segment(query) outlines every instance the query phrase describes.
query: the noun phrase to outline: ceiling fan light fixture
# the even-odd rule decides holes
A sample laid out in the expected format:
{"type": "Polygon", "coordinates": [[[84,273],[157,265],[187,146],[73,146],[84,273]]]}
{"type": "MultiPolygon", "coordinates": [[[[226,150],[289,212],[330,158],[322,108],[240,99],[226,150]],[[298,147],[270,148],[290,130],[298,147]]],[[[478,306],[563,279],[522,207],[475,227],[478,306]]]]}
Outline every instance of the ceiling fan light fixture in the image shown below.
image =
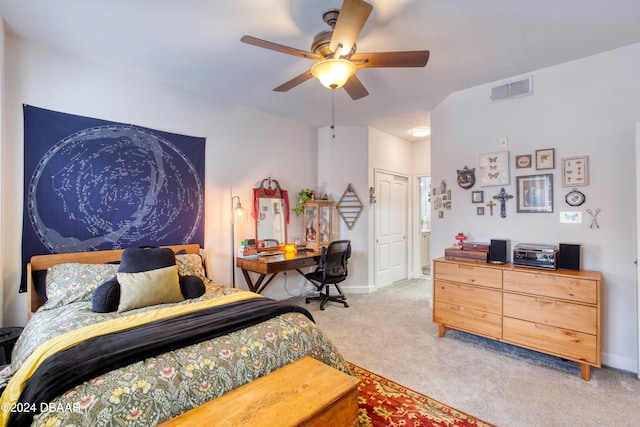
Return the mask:
{"type": "Polygon", "coordinates": [[[418,128],[411,130],[411,135],[415,137],[425,137],[430,135],[430,128],[424,127],[420,128],[418,128]]]}
{"type": "Polygon", "coordinates": [[[330,89],[336,89],[342,87],[347,82],[349,78],[355,74],[356,68],[352,62],[342,59],[326,59],[315,64],[311,70],[312,75],[320,81],[322,85],[330,89]]]}

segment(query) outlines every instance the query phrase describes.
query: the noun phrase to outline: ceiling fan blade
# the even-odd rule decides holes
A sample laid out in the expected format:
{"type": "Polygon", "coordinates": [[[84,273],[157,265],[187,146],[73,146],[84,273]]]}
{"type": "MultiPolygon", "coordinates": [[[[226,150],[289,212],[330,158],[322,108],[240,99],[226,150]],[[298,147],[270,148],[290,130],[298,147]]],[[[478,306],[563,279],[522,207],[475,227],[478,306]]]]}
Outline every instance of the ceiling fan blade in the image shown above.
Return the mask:
{"type": "Polygon", "coordinates": [[[358,68],[371,68],[394,67],[425,67],[428,61],[430,53],[427,49],[422,51],[387,52],[371,53],[361,53],[353,55],[351,59],[358,68]]]}
{"type": "Polygon", "coordinates": [[[361,0],[344,0],[344,1],[339,13],[330,43],[330,51],[336,53],[336,57],[349,54],[355,42],[372,10],[373,6],[361,0]],[[337,53],[337,48],[342,45],[341,51],[337,53]]]}
{"type": "Polygon", "coordinates": [[[299,75],[277,87],[272,90],[274,91],[281,92],[285,92],[291,89],[308,80],[313,77],[310,70],[309,70],[299,75]]]}
{"type": "Polygon", "coordinates": [[[354,73],[348,80],[343,87],[353,100],[356,100],[364,97],[368,95],[369,93],[354,73]]]}
{"type": "Polygon", "coordinates": [[[287,46],[264,40],[248,35],[245,35],[240,38],[241,42],[253,45],[259,47],[303,58],[318,61],[324,60],[321,56],[316,54],[287,46]]]}

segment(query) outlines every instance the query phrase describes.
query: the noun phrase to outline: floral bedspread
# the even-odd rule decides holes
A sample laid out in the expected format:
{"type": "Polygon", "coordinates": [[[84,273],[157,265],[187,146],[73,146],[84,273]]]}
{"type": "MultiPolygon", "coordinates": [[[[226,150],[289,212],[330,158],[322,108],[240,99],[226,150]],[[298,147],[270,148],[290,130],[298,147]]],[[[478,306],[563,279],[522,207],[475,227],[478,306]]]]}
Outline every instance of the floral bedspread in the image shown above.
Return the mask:
{"type": "MultiPolygon", "coordinates": [[[[287,313],[249,328],[197,344],[165,353],[112,371],[76,386],[50,402],[46,411],[35,416],[33,425],[42,426],[141,426],[154,425],[176,416],[304,356],[309,355],[349,374],[349,369],[344,359],[322,331],[305,316],[299,313],[287,313]]],[[[35,313],[16,344],[11,369],[15,371],[37,347],[49,339],[77,328],[123,315],[120,313],[92,313],[90,302],[82,301],[35,313]]],[[[218,297],[238,290],[214,283],[206,279],[207,291],[202,297],[178,303],[185,304],[218,297]]],[[[154,309],[153,306],[125,313],[125,315],[154,309]]]]}

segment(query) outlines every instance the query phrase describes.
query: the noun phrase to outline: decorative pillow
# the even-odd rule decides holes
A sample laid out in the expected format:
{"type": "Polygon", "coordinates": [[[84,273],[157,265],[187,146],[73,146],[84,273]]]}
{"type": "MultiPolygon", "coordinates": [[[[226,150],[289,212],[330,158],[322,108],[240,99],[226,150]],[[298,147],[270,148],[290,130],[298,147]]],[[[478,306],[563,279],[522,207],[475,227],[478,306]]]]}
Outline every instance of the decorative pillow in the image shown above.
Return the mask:
{"type": "Polygon", "coordinates": [[[184,301],[184,298],[181,292],[178,273],[178,269],[176,265],[167,267],[135,273],[117,272],[117,279],[120,284],[120,300],[118,308],[119,313],[138,308],[165,303],[172,303],[184,301]]]}
{"type": "Polygon", "coordinates": [[[181,292],[185,299],[189,299],[196,298],[201,296],[205,293],[206,289],[203,281],[200,277],[193,275],[188,275],[186,276],[180,276],[179,280],[181,292]]]}
{"type": "Polygon", "coordinates": [[[100,285],[92,294],[92,311],[99,313],[115,312],[118,308],[120,299],[120,285],[114,276],[113,278],[100,285]]]}
{"type": "Polygon", "coordinates": [[[46,293],[48,298],[42,309],[50,309],[60,307],[67,304],[75,302],[84,301],[91,302],[93,291],[101,284],[113,277],[116,272],[118,267],[116,265],[100,264],[64,263],[52,266],[48,269],[46,277],[46,293]]]}
{"type": "Polygon", "coordinates": [[[40,297],[42,299],[43,303],[47,301],[46,288],[46,282],[47,270],[40,270],[36,271],[32,271],[32,279],[33,285],[37,293],[40,297]]]}
{"type": "Polygon", "coordinates": [[[118,272],[135,273],[145,271],[153,270],[170,266],[176,265],[176,259],[175,254],[171,248],[128,248],[123,251],[118,272]]]}
{"type": "Polygon", "coordinates": [[[176,264],[179,269],[179,274],[182,276],[191,276],[189,275],[197,276],[204,280],[206,276],[204,269],[202,257],[198,254],[178,254],[175,256],[176,260],[176,264]]]}

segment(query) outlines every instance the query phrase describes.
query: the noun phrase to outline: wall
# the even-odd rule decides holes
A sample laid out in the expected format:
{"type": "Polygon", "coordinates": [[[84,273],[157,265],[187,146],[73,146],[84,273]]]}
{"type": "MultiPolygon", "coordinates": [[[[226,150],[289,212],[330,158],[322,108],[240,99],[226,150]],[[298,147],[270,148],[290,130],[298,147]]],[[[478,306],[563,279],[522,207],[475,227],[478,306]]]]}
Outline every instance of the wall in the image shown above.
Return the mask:
{"type": "MultiPolygon", "coordinates": [[[[438,219],[434,212],[432,223],[432,253],[441,257],[446,247],[450,247],[457,232],[463,232],[473,241],[508,238],[512,246],[517,243],[580,243],[583,247],[583,268],[603,272],[601,327],[603,364],[634,372],[638,371],[638,346],[636,280],[636,251],[635,156],[634,152],[635,124],[640,118],[640,82],[637,71],[640,67],[640,43],[624,48],[533,72],[533,95],[491,104],[488,99],[490,88],[502,82],[480,86],[452,94],[432,112],[432,183],[438,183],[444,179],[452,190],[452,211],[445,211],[444,218],[438,219]],[[470,193],[456,185],[456,169],[462,169],[465,165],[478,167],[479,153],[498,151],[500,137],[509,137],[510,184],[504,187],[509,194],[516,195],[515,176],[549,172],[532,169],[515,169],[513,162],[516,154],[535,154],[536,149],[555,148],[554,191],[554,213],[517,213],[515,200],[507,201],[507,217],[501,219],[496,208],[493,216],[477,216],[470,193]],[[562,186],[560,174],[560,158],[578,155],[589,155],[589,185],[579,188],[586,196],[586,203],[579,207],[570,207],[563,200],[571,188],[562,186]],[[559,224],[559,214],[562,210],[582,212],[583,224],[559,224]],[[599,228],[590,228],[591,218],[585,209],[602,209],[598,217],[599,228]]],[[[473,190],[484,189],[485,204],[501,187],[480,187],[477,183],[473,190]]]]}
{"type": "MultiPolygon", "coordinates": [[[[413,176],[411,180],[413,185],[412,198],[413,196],[412,217],[412,236],[414,236],[412,261],[413,263],[412,277],[418,278],[422,276],[420,244],[421,217],[420,200],[420,189],[418,181],[418,177],[427,176],[431,176],[431,143],[430,136],[426,138],[412,143],[411,152],[412,163],[411,168],[413,176]]],[[[430,296],[433,290],[429,286],[428,293],[430,296]]]]}
{"type": "Polygon", "coordinates": [[[431,173],[431,142],[430,137],[426,137],[425,139],[413,142],[411,145],[411,170],[414,176],[429,176],[431,173]]]}
{"type": "MultiPolygon", "coordinates": [[[[424,144],[419,145],[417,149],[409,142],[372,128],[341,126],[337,126],[334,139],[330,127],[320,129],[318,147],[318,175],[319,191],[328,193],[333,200],[339,201],[347,185],[351,183],[364,206],[363,210],[352,230],[348,230],[342,219],[338,221],[340,225],[339,238],[352,240],[353,257],[350,263],[349,277],[341,287],[347,292],[354,293],[371,292],[375,290],[375,274],[374,208],[369,202],[369,187],[374,186],[374,171],[378,169],[393,172],[410,177],[409,194],[413,196],[415,181],[411,176],[413,166],[428,171],[428,153],[424,152],[424,144]],[[416,154],[422,157],[415,161],[416,154]]],[[[411,276],[412,270],[413,249],[411,226],[413,219],[411,213],[408,218],[409,234],[407,250],[408,271],[411,276]]],[[[409,212],[414,211],[411,207],[415,200],[409,196],[409,212]]]]}
{"type": "MultiPolygon", "coordinates": [[[[369,128],[369,186],[375,186],[375,171],[380,170],[408,177],[408,189],[407,242],[407,266],[408,278],[413,270],[413,251],[414,233],[411,226],[413,222],[413,211],[415,180],[411,177],[412,167],[412,143],[390,135],[376,129],[369,128]]],[[[369,250],[371,254],[375,254],[375,228],[374,207],[369,210],[369,250]]],[[[370,283],[375,284],[375,260],[372,255],[369,264],[370,283]]]]}
{"type": "MultiPolygon", "coordinates": [[[[4,20],[0,19],[0,165],[2,163],[4,148],[3,148],[5,139],[4,134],[4,130],[5,128],[3,119],[4,103],[4,85],[5,47],[5,41],[4,20]]],[[[0,172],[0,226],[3,222],[3,216],[4,206],[3,202],[5,193],[3,184],[6,180],[3,168],[0,172]]],[[[0,306],[3,306],[4,299],[3,286],[0,284],[0,306]]],[[[3,263],[0,261],[0,277],[4,277],[4,272],[3,263]]],[[[2,260],[4,251],[3,247],[0,243],[0,260],[2,260]]],[[[0,317],[0,327],[4,325],[3,319],[0,317]]]]}
{"type": "MultiPolygon", "coordinates": [[[[301,187],[315,187],[317,178],[317,130],[305,125],[235,105],[227,104],[192,94],[145,79],[84,61],[60,52],[7,35],[5,41],[6,57],[4,61],[5,87],[2,105],[2,144],[0,153],[2,166],[0,232],[2,239],[0,247],[0,266],[4,288],[4,322],[8,325],[23,325],[26,320],[26,295],[18,293],[18,284],[25,268],[20,257],[23,193],[23,128],[22,103],[63,112],[134,124],[156,129],[206,138],[205,217],[205,245],[210,273],[217,282],[231,283],[230,232],[231,193],[240,196],[244,206],[250,211],[252,200],[252,189],[268,176],[275,178],[294,196],[301,187]],[[282,153],[296,153],[295,159],[282,153]]],[[[285,277],[273,282],[265,294],[269,296],[284,297],[298,293],[302,283],[301,277],[287,283],[285,277]]],[[[254,236],[254,225],[251,221],[236,228],[236,241],[254,236]]],[[[301,222],[293,214],[290,229],[301,228],[301,222]]],[[[240,287],[246,288],[242,274],[237,274],[240,287]]]]}
{"type": "Polygon", "coordinates": [[[363,205],[363,210],[350,231],[342,219],[336,214],[334,220],[334,230],[338,232],[334,238],[351,240],[352,248],[352,256],[349,262],[349,276],[341,286],[344,292],[353,293],[365,293],[372,290],[371,283],[367,269],[371,252],[367,250],[368,240],[368,223],[367,219],[369,210],[367,173],[368,167],[368,128],[362,127],[337,126],[335,130],[335,139],[329,127],[321,128],[318,133],[318,190],[322,193],[327,193],[330,199],[335,200],[337,205],[348,184],[352,185],[363,205]]]}

